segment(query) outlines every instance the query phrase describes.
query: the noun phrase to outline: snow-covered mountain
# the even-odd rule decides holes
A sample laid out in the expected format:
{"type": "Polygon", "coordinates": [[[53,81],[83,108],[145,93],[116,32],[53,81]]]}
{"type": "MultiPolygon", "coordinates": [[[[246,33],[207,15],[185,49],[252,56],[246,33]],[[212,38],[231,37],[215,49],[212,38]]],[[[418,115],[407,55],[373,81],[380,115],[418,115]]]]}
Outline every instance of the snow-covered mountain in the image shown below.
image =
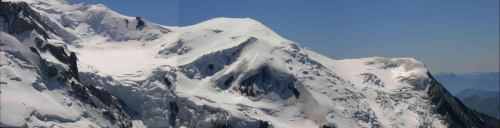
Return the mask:
{"type": "Polygon", "coordinates": [[[341,60],[332,60],[294,42],[283,38],[259,22],[252,19],[218,18],[187,27],[172,27],[155,24],[139,17],[130,17],[119,14],[102,5],[73,4],[60,0],[32,0],[25,1],[1,2],[0,8],[1,44],[1,86],[0,90],[1,102],[1,126],[28,127],[44,126],[79,127],[343,127],[499,127],[497,119],[467,108],[436,81],[422,63],[410,58],[400,58],[390,59],[378,57],[341,60]]]}

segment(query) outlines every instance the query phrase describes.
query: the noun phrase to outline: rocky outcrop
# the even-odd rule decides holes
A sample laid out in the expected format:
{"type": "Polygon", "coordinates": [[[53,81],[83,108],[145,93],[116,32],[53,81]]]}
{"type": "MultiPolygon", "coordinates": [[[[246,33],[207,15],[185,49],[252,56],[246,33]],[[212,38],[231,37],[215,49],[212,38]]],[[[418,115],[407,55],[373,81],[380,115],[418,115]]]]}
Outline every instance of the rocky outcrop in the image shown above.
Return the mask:
{"type": "Polygon", "coordinates": [[[63,46],[55,45],[51,44],[47,44],[47,47],[54,56],[55,57],[60,61],[64,63],[69,63],[69,58],[63,46]]]}
{"type": "Polygon", "coordinates": [[[164,77],[164,81],[167,86],[170,87],[172,84],[166,75],[164,77]]]}
{"type": "Polygon", "coordinates": [[[170,113],[170,124],[175,127],[176,123],[177,115],[179,111],[179,107],[178,107],[176,102],[169,102],[170,110],[171,110],[170,113]]]}
{"type": "Polygon", "coordinates": [[[429,99],[432,104],[436,106],[437,113],[444,117],[444,121],[448,124],[448,127],[457,128],[479,127],[486,128],[496,128],[500,127],[500,120],[482,113],[478,112],[467,107],[457,98],[450,93],[429,73],[427,74],[431,80],[428,90],[429,99]]]}
{"type": "Polygon", "coordinates": [[[125,111],[124,107],[121,104],[119,100],[106,90],[101,88],[97,88],[93,86],[88,86],[87,88],[92,95],[96,97],[104,104],[109,108],[108,111],[105,111],[110,118],[119,122],[119,126],[123,128],[127,128],[132,127],[132,121],[130,117],[125,111]]]}
{"type": "Polygon", "coordinates": [[[138,29],[144,26],[146,26],[144,21],[143,21],[141,17],[136,17],[137,23],[136,29],[138,29]]]}
{"type": "MultiPolygon", "coordinates": [[[[239,57],[241,52],[244,47],[257,41],[257,39],[253,37],[247,38],[247,40],[236,46],[226,49],[207,54],[200,57],[196,60],[188,64],[180,65],[181,72],[185,73],[189,78],[193,79],[201,79],[206,77],[211,76],[218,72],[222,70],[225,66],[230,65],[239,57]]],[[[170,49],[169,51],[178,53],[180,56],[179,51],[180,49],[187,50],[181,45],[183,45],[182,41],[178,41],[180,42],[176,42],[175,50],[170,49]]]]}
{"type": "Polygon", "coordinates": [[[295,86],[295,82],[298,80],[294,77],[289,75],[289,78],[284,78],[276,76],[272,73],[271,69],[267,67],[263,67],[255,74],[249,77],[242,80],[239,85],[238,89],[240,93],[246,96],[255,97],[261,95],[266,95],[269,93],[273,93],[278,94],[281,99],[289,99],[287,98],[293,95],[297,99],[299,99],[300,95],[300,93],[296,87],[295,86]]]}
{"type": "Polygon", "coordinates": [[[272,128],[273,127],[269,122],[260,120],[259,123],[259,128],[272,128]]]}
{"type": "Polygon", "coordinates": [[[99,108],[98,107],[97,103],[101,103],[107,106],[107,108],[104,108],[103,115],[107,116],[111,119],[119,123],[118,126],[122,127],[123,128],[127,128],[132,127],[132,121],[129,115],[125,112],[124,108],[118,99],[111,95],[107,90],[94,87],[95,86],[85,86],[80,84],[80,83],[72,81],[70,84],[71,89],[70,94],[71,94],[76,98],[81,100],[82,102],[90,104],[90,105],[95,108],[99,108]],[[94,101],[92,97],[97,97],[95,98],[99,101],[94,101]]]}
{"type": "Polygon", "coordinates": [[[77,62],[77,58],[75,53],[73,52],[71,52],[69,59],[69,61],[71,73],[76,80],[79,81],[80,81],[79,78],[78,73],[77,62]]]}
{"type": "Polygon", "coordinates": [[[20,34],[26,31],[33,30],[44,37],[46,39],[50,38],[48,34],[46,33],[47,31],[52,33],[57,34],[51,27],[41,20],[35,11],[31,9],[27,3],[25,2],[14,3],[10,2],[0,2],[0,17],[3,17],[7,23],[8,27],[7,29],[9,34],[13,35],[14,34],[20,34]]]}
{"type": "Polygon", "coordinates": [[[364,73],[359,75],[362,76],[363,76],[364,79],[363,84],[368,83],[370,83],[377,86],[381,87],[385,87],[384,83],[382,82],[381,81],[377,76],[371,73],[364,73]]]}

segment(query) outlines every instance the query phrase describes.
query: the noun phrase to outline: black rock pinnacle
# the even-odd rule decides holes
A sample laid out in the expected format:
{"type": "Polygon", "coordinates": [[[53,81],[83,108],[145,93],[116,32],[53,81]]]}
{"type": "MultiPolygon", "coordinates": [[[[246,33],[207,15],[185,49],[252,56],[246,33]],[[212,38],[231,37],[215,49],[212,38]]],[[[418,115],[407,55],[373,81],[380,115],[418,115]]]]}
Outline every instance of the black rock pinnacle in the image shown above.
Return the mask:
{"type": "Polygon", "coordinates": [[[75,53],[73,52],[71,52],[69,60],[70,64],[70,69],[72,72],[72,74],[77,81],[79,81],[78,71],[77,64],[77,58],[75,53]]]}

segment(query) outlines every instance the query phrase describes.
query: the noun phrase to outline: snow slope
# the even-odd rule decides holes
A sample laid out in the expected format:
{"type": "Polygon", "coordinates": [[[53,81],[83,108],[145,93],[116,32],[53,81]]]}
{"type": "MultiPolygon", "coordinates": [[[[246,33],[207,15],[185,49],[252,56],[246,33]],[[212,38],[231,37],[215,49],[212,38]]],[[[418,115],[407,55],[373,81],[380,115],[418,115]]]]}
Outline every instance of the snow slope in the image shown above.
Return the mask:
{"type": "MultiPolygon", "coordinates": [[[[102,111],[108,111],[104,108],[100,109],[95,109],[90,104],[83,102],[72,96],[70,89],[68,84],[49,77],[44,74],[44,70],[47,66],[40,56],[34,53],[15,38],[1,31],[1,45],[2,49],[1,54],[1,86],[0,90],[1,94],[1,125],[13,127],[33,127],[37,126],[52,127],[52,126],[65,127],[85,126],[92,127],[101,127],[118,126],[114,123],[109,121],[109,117],[102,114],[102,111]]],[[[95,101],[98,105],[103,103],[95,101]]],[[[70,78],[70,81],[75,80],[70,78]]]]}
{"type": "Polygon", "coordinates": [[[410,58],[398,58],[392,59],[377,57],[341,60],[333,60],[302,47],[297,43],[283,38],[261,23],[249,18],[216,18],[195,25],[183,27],[173,27],[158,25],[138,17],[130,17],[119,14],[102,5],[73,4],[60,0],[32,0],[26,1],[40,19],[32,18],[39,24],[48,24],[53,31],[41,25],[47,34],[41,34],[34,29],[20,33],[12,33],[8,23],[2,23],[2,46],[2,96],[2,126],[45,126],[56,125],[64,127],[78,126],[113,127],[127,127],[114,121],[131,123],[134,127],[309,127],[439,127],[456,126],[453,113],[457,112],[459,117],[476,119],[459,126],[496,126],[489,123],[492,119],[468,110],[448,97],[446,89],[437,90],[440,86],[429,74],[423,63],[410,58]],[[42,59],[64,71],[76,71],[64,59],[66,53],[74,53],[78,59],[76,62],[78,74],[69,76],[63,83],[53,78],[45,78],[38,60],[42,59]],[[69,95],[67,90],[76,90],[70,80],[86,89],[83,94],[89,94],[95,106],[85,104],[81,97],[69,95]],[[39,40],[55,48],[45,51],[38,44],[39,40]],[[25,94],[31,94],[25,99],[11,99],[25,94]],[[31,46],[37,50],[39,55],[29,51],[31,46]],[[105,115],[106,111],[112,111],[111,116],[105,115]],[[106,101],[106,96],[111,97],[112,101],[106,101]],[[485,125],[472,124],[476,121],[485,125]],[[43,41],[43,35],[47,35],[47,39],[43,41]],[[67,87],[57,87],[61,83],[67,87]],[[117,107],[109,104],[122,104],[117,107]],[[18,117],[13,119],[6,117],[18,117]]]}

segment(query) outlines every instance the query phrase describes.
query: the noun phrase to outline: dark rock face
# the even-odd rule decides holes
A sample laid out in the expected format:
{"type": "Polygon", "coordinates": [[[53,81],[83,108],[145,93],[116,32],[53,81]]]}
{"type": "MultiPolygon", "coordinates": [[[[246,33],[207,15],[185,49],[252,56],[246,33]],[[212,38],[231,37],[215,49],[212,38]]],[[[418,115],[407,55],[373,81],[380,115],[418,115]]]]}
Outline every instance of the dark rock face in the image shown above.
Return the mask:
{"type": "Polygon", "coordinates": [[[436,105],[436,110],[440,115],[444,116],[444,121],[450,126],[448,127],[457,128],[479,127],[486,128],[496,128],[500,127],[500,120],[482,113],[478,112],[467,107],[459,100],[451,94],[438,82],[434,78],[429,72],[428,75],[431,79],[428,92],[429,98],[433,105],[436,105]]]}
{"type": "Polygon", "coordinates": [[[75,53],[73,52],[71,52],[69,59],[71,73],[73,76],[77,81],[81,81],[79,79],[78,73],[77,62],[77,58],[75,53]]]}
{"type": "Polygon", "coordinates": [[[104,115],[108,116],[111,120],[116,120],[116,118],[114,118],[114,116],[108,111],[104,111],[103,114],[104,115]]]}
{"type": "Polygon", "coordinates": [[[47,44],[48,49],[49,49],[54,56],[60,61],[64,63],[69,63],[69,58],[65,51],[64,47],[60,46],[58,46],[51,44],[47,44]]]}
{"type": "Polygon", "coordinates": [[[0,17],[3,17],[8,23],[9,21],[8,32],[10,34],[20,34],[26,31],[33,30],[44,37],[46,39],[50,38],[46,32],[46,31],[53,32],[51,33],[57,34],[51,27],[44,22],[41,21],[39,17],[34,10],[32,10],[26,2],[15,3],[7,2],[0,2],[0,17]]]}
{"type": "Polygon", "coordinates": [[[141,17],[136,17],[136,19],[138,22],[136,28],[137,29],[139,29],[141,27],[146,26],[144,21],[143,21],[141,17]]]}
{"type": "Polygon", "coordinates": [[[70,94],[71,94],[76,98],[80,99],[82,102],[87,103],[96,108],[97,108],[96,101],[93,101],[91,97],[94,96],[101,102],[105,105],[109,107],[109,109],[103,112],[103,115],[105,115],[109,117],[109,118],[118,122],[120,127],[125,128],[133,127],[132,126],[132,121],[130,117],[124,110],[124,109],[118,99],[111,95],[107,90],[103,89],[96,88],[93,86],[84,86],[80,84],[73,81],[70,84],[71,89],[70,94]]]}
{"type": "Polygon", "coordinates": [[[126,128],[131,127],[132,127],[132,121],[129,115],[125,112],[124,108],[121,104],[119,100],[117,99],[110,93],[106,90],[104,89],[100,89],[93,86],[83,86],[81,87],[86,87],[92,95],[96,97],[104,104],[110,108],[111,109],[107,111],[108,113],[107,115],[114,120],[118,121],[120,123],[120,127],[126,128]]]}
{"type": "Polygon", "coordinates": [[[217,125],[217,128],[231,128],[231,126],[229,124],[225,123],[221,123],[217,125]]]}
{"type": "Polygon", "coordinates": [[[38,51],[36,51],[38,50],[32,47],[30,47],[30,51],[38,55],[40,55],[38,51]]]}
{"type": "Polygon", "coordinates": [[[169,79],[165,76],[164,77],[164,81],[167,85],[169,88],[172,84],[169,79]]]}
{"type": "Polygon", "coordinates": [[[37,37],[38,38],[34,38],[36,39],[34,40],[36,45],[38,49],[42,50],[42,52],[45,52],[47,44],[45,41],[37,37]]]}
{"type": "Polygon", "coordinates": [[[216,33],[220,33],[224,31],[221,30],[211,30],[216,33]]]}
{"type": "MultiPolygon", "coordinates": [[[[7,25],[6,29],[10,35],[20,34],[30,30],[36,32],[44,38],[43,39],[36,37],[35,40],[36,47],[30,47],[30,50],[34,53],[39,55],[38,49],[39,51],[44,52],[48,49],[56,59],[64,63],[69,64],[70,69],[64,69],[64,67],[55,65],[41,58],[41,70],[50,78],[56,77],[59,82],[68,82],[67,80],[72,77],[79,81],[77,65],[77,59],[76,54],[72,52],[70,56],[66,55],[65,47],[48,43],[46,42],[49,37],[48,32],[57,34],[53,29],[40,19],[37,13],[30,8],[28,4],[24,2],[16,3],[6,2],[0,1],[0,17],[4,18],[7,25]]],[[[85,104],[88,104],[93,107],[98,108],[97,103],[101,103],[109,107],[101,114],[108,116],[112,120],[112,123],[118,123],[118,126],[126,128],[132,127],[132,119],[128,116],[119,100],[117,99],[105,89],[96,88],[93,86],[84,86],[76,81],[69,82],[68,92],[72,97],[81,101],[85,104]]]]}
{"type": "Polygon", "coordinates": [[[169,117],[170,121],[170,124],[175,127],[176,123],[176,119],[177,119],[176,115],[173,113],[171,113],[169,117]]]}
{"type": "Polygon", "coordinates": [[[252,76],[246,79],[240,83],[239,91],[246,96],[249,96],[254,97],[255,95],[253,83],[258,79],[256,78],[260,76],[259,75],[256,75],[252,76]]]}
{"type": "Polygon", "coordinates": [[[233,82],[234,78],[234,76],[232,76],[228,78],[224,83],[225,86],[227,87],[233,82]]]}
{"type": "MultiPolygon", "coordinates": [[[[234,47],[204,55],[199,58],[195,61],[185,65],[180,65],[181,72],[185,73],[187,77],[193,79],[193,78],[198,79],[205,78],[203,77],[211,76],[220,71],[225,67],[223,66],[229,65],[234,62],[236,61],[236,60],[239,56],[243,47],[256,41],[257,39],[253,37],[250,37],[239,45],[234,47]],[[202,75],[197,78],[195,78],[195,74],[199,74],[202,75]],[[209,61],[212,63],[207,63],[207,61],[209,61]]],[[[181,41],[179,41],[176,47],[180,48],[184,47],[181,41]]],[[[191,48],[183,48],[185,52],[186,51],[187,51],[191,48]]],[[[174,53],[179,53],[179,51],[170,51],[174,53]]],[[[221,81],[222,84],[225,81],[221,81]]]]}
{"type": "Polygon", "coordinates": [[[178,115],[179,109],[176,102],[169,102],[170,110],[171,110],[170,113],[170,121],[171,125],[175,127],[176,123],[177,115],[176,117],[177,113],[178,115]]]}
{"type": "Polygon", "coordinates": [[[380,87],[385,87],[384,83],[382,83],[380,79],[375,75],[371,73],[364,73],[359,75],[364,76],[364,80],[363,84],[367,83],[371,83],[380,87]]]}
{"type": "Polygon", "coordinates": [[[272,126],[269,122],[260,120],[259,123],[259,128],[272,128],[272,126]]]}
{"type": "Polygon", "coordinates": [[[324,125],[320,128],[335,128],[337,127],[333,126],[324,125]]]}
{"type": "Polygon", "coordinates": [[[293,93],[297,100],[299,98],[300,94],[300,93],[296,87],[295,89],[295,86],[290,85],[287,87],[291,90],[292,90],[293,93]]]}
{"type": "Polygon", "coordinates": [[[176,102],[169,102],[170,109],[174,112],[177,113],[179,112],[179,109],[176,102]]]}
{"type": "Polygon", "coordinates": [[[295,82],[298,80],[294,77],[289,75],[289,78],[285,78],[276,76],[271,73],[272,72],[268,67],[264,67],[260,69],[258,73],[246,78],[240,82],[239,90],[242,94],[246,96],[255,97],[259,95],[265,95],[269,93],[274,93],[279,94],[281,99],[286,99],[289,97],[293,95],[297,100],[300,96],[300,92],[295,86],[295,82]]]}
{"type": "Polygon", "coordinates": [[[70,83],[70,87],[73,89],[69,92],[74,96],[72,97],[79,98],[85,103],[89,103],[92,106],[96,107],[95,103],[91,100],[91,97],[89,93],[87,93],[87,88],[85,86],[78,84],[73,81],[70,83]]]}
{"type": "Polygon", "coordinates": [[[213,70],[214,66],[215,65],[211,64],[207,67],[211,70],[213,70]]]}
{"type": "Polygon", "coordinates": [[[54,67],[54,66],[50,66],[46,69],[49,69],[47,71],[47,75],[49,78],[53,78],[53,77],[57,76],[58,71],[57,68],[54,67]]]}

